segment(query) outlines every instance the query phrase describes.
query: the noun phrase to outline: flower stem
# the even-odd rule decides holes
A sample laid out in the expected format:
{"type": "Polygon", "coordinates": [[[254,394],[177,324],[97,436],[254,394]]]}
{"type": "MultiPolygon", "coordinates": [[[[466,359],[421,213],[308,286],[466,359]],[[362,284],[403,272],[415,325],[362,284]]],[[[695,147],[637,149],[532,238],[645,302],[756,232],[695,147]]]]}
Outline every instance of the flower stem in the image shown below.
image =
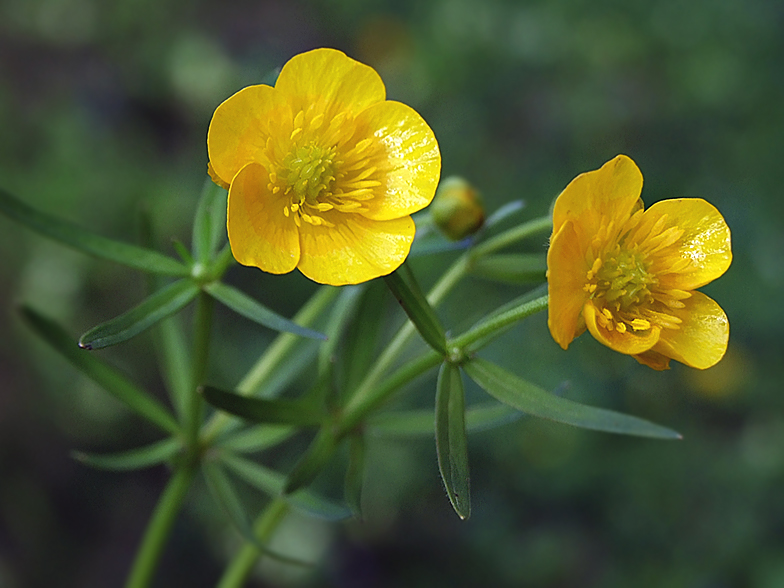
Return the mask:
{"type": "Polygon", "coordinates": [[[196,450],[198,443],[198,434],[202,423],[204,404],[202,397],[197,391],[198,386],[202,384],[207,372],[209,353],[209,342],[210,338],[214,303],[212,298],[205,292],[201,292],[197,299],[197,304],[194,318],[193,349],[191,380],[184,413],[186,421],[185,428],[188,448],[192,451],[196,450]]]}
{"type": "MultiPolygon", "coordinates": [[[[241,587],[251,572],[261,554],[254,544],[246,543],[244,547],[235,555],[215,588],[237,588],[241,587]]],[[[254,524],[254,533],[260,543],[267,544],[275,530],[288,513],[288,505],[279,497],[270,502],[254,524]]]]}
{"type": "Polygon", "coordinates": [[[172,527],[185,499],[197,469],[195,463],[185,462],[175,470],[157,504],[146,530],[132,568],[124,588],[146,588],[149,584],[156,569],[172,527]]]}

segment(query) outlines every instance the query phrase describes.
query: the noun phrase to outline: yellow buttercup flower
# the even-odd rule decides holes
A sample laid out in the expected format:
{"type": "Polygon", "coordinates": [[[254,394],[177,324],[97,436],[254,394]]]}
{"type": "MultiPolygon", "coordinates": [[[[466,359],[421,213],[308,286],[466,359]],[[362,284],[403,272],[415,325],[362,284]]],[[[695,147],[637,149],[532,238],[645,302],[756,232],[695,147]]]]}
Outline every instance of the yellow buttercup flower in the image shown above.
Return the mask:
{"type": "Polygon", "coordinates": [[[336,285],[360,283],[394,271],[407,258],[416,229],[410,215],[430,204],[440,175],[440,152],[433,132],[417,112],[404,104],[386,100],[384,83],[371,67],[361,64],[337,50],[319,49],[295,56],[285,64],[274,87],[263,85],[249,86],[229,98],[216,109],[208,131],[209,172],[215,182],[229,189],[227,228],[233,254],[240,263],[280,275],[296,268],[315,282],[336,285]]]}
{"type": "Polygon", "coordinates": [[[564,349],[587,328],[598,341],[617,351],[634,356],[639,362],[658,370],[669,368],[670,358],[701,370],[710,367],[723,357],[728,344],[729,324],[726,315],[716,302],[696,289],[721,276],[732,261],[730,231],[719,211],[703,199],[677,199],[660,201],[644,211],[641,196],[643,178],[635,163],[626,156],[620,155],[599,169],[577,176],[557,198],[553,213],[553,232],[548,253],[549,327],[553,337],[564,349]]]}

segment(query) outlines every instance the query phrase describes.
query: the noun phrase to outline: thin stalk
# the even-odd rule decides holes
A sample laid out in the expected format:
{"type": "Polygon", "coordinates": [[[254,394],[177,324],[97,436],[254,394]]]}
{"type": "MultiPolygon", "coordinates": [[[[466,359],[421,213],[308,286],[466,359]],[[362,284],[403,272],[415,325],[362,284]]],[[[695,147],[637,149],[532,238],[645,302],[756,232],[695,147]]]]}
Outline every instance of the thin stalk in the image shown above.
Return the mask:
{"type": "MultiPolygon", "coordinates": [[[[242,549],[234,557],[215,588],[239,588],[243,586],[260,556],[262,555],[255,545],[247,542],[242,549]]],[[[289,511],[288,505],[279,497],[270,502],[254,524],[254,534],[261,544],[266,545],[277,528],[289,511]]]]}
{"type": "Polygon", "coordinates": [[[510,325],[536,313],[546,309],[548,305],[548,295],[544,295],[510,310],[491,317],[475,326],[465,333],[449,341],[449,345],[462,352],[472,343],[494,334],[510,325]]]}
{"type": "Polygon", "coordinates": [[[185,424],[186,438],[192,452],[198,444],[198,434],[203,418],[204,400],[196,390],[204,381],[207,372],[209,353],[209,344],[211,331],[214,300],[205,292],[201,292],[198,297],[194,319],[192,369],[189,393],[186,398],[185,416],[186,420],[185,424]]]}
{"type": "Polygon", "coordinates": [[[154,574],[176,518],[183,504],[197,469],[194,463],[186,463],[176,469],[163,492],[149,522],[126,583],[124,588],[146,588],[150,583],[154,574]]]}
{"type": "Polygon", "coordinates": [[[537,218],[512,228],[497,235],[481,243],[474,247],[471,253],[476,257],[494,252],[538,233],[543,232],[552,228],[552,219],[549,215],[543,217],[537,218]]]}

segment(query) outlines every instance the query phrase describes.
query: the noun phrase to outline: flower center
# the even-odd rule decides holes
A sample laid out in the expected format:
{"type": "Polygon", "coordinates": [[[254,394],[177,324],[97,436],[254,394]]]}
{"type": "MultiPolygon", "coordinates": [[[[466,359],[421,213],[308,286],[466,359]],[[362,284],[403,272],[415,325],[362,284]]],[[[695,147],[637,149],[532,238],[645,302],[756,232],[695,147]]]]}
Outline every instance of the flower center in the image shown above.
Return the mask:
{"type": "Polygon", "coordinates": [[[635,249],[626,249],[616,245],[615,250],[603,258],[598,257],[586,275],[587,281],[583,289],[589,293],[591,299],[601,299],[603,308],[598,318],[601,325],[611,330],[616,330],[622,333],[630,327],[635,331],[650,329],[650,321],[642,317],[642,311],[654,302],[654,297],[651,291],[658,283],[657,277],[649,272],[644,255],[635,249]]]}
{"type": "Polygon", "coordinates": [[[285,171],[286,193],[293,192],[292,200],[297,200],[300,205],[305,202],[309,204],[315,204],[323,193],[328,196],[331,187],[335,180],[335,147],[328,149],[312,144],[308,146],[295,148],[284,158],[283,167],[285,171]]]}

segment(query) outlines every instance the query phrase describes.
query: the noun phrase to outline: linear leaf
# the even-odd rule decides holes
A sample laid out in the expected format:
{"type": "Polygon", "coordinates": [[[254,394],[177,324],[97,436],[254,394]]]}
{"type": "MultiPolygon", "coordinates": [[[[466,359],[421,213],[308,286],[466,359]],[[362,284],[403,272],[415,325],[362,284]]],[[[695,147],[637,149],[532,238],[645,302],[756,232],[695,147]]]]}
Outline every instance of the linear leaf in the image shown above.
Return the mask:
{"type": "Polygon", "coordinates": [[[521,211],[525,208],[525,200],[516,200],[507,203],[499,208],[488,217],[485,222],[485,228],[491,228],[521,211]]]}
{"type": "MultiPolygon", "coordinates": [[[[233,454],[226,452],[221,454],[222,462],[237,475],[251,485],[272,497],[280,496],[286,480],[284,475],[254,462],[233,454]]],[[[339,521],[352,517],[351,509],[323,497],[308,489],[303,489],[283,497],[291,506],[304,513],[323,519],[331,521],[339,521]]]]}
{"type": "Polygon", "coordinates": [[[66,221],[36,210],[0,188],[0,212],[42,235],[60,242],[88,254],[147,272],[176,276],[186,276],[190,274],[190,269],[175,259],[152,250],[113,240],[100,236],[66,221]]]}
{"type": "Polygon", "coordinates": [[[445,362],[439,371],[435,407],[435,428],[436,448],[440,473],[450,501],[455,511],[461,519],[466,520],[470,515],[470,482],[467,439],[465,423],[465,404],[463,383],[459,368],[451,363],[445,362]]]}
{"type": "Polygon", "coordinates": [[[324,421],[327,415],[316,405],[298,400],[276,399],[267,399],[247,397],[234,393],[223,391],[211,386],[204,386],[202,391],[206,400],[216,408],[254,422],[265,423],[308,426],[319,425],[324,421]]]}
{"type": "Polygon", "coordinates": [[[227,192],[222,188],[213,183],[210,179],[206,179],[198,205],[194,221],[192,244],[192,250],[195,261],[206,266],[212,259],[226,230],[227,192]]]}
{"type": "Polygon", "coordinates": [[[123,342],[141,333],[163,319],[179,311],[194,299],[199,292],[199,287],[189,279],[183,279],[168,285],[157,291],[135,307],[117,317],[101,324],[83,334],[79,341],[79,346],[89,350],[100,349],[123,342]]]}
{"type": "Polygon", "coordinates": [[[241,453],[255,453],[277,445],[292,437],[298,430],[291,426],[263,424],[232,432],[226,435],[217,442],[220,447],[241,453]]]}
{"type": "MultiPolygon", "coordinates": [[[[421,410],[399,411],[379,414],[370,418],[367,424],[369,434],[381,437],[432,437],[433,433],[434,412],[430,409],[419,409],[421,410]]],[[[501,403],[492,401],[487,403],[480,403],[466,408],[466,431],[471,432],[489,430],[517,420],[523,416],[521,412],[511,407],[501,403]]]]}
{"type": "Polygon", "coordinates": [[[422,292],[408,265],[404,263],[401,267],[384,277],[385,282],[408,316],[422,337],[433,349],[442,354],[446,354],[446,339],[444,329],[434,310],[422,292]]]}
{"type": "Polygon", "coordinates": [[[241,315],[260,324],[276,331],[287,332],[309,338],[325,340],[326,335],[296,324],[292,321],[281,316],[267,308],[246,294],[229,285],[218,282],[213,282],[204,286],[205,291],[226,306],[241,315]]]}
{"type": "Polygon", "coordinates": [[[342,389],[346,394],[350,395],[368,371],[375,354],[383,320],[385,314],[383,310],[386,293],[382,284],[374,281],[367,284],[358,305],[356,313],[341,347],[343,351],[340,355],[343,379],[342,389]]]}
{"type": "Polygon", "coordinates": [[[59,353],[80,371],[105,389],[135,412],[167,432],[179,433],[179,425],[169,411],[159,402],[114,369],[110,367],[93,355],[82,350],[59,325],[28,307],[22,307],[21,313],[35,332],[45,340],[53,349],[59,353]]]}
{"type": "Polygon", "coordinates": [[[497,254],[481,256],[474,260],[470,267],[471,273],[476,276],[496,281],[519,284],[520,283],[541,282],[545,281],[546,263],[545,254],[497,254]]]}
{"type": "Polygon", "coordinates": [[[120,453],[99,455],[77,451],[72,452],[72,457],[78,461],[97,469],[121,471],[148,468],[162,463],[174,457],[183,446],[178,438],[169,438],[146,446],[120,453]]]}
{"type": "Polygon", "coordinates": [[[462,365],[467,374],[483,389],[498,400],[530,415],[549,419],[579,427],[607,432],[665,439],[681,439],[680,435],[675,431],[633,416],[582,404],[554,395],[485,360],[476,358],[462,365]]]}

